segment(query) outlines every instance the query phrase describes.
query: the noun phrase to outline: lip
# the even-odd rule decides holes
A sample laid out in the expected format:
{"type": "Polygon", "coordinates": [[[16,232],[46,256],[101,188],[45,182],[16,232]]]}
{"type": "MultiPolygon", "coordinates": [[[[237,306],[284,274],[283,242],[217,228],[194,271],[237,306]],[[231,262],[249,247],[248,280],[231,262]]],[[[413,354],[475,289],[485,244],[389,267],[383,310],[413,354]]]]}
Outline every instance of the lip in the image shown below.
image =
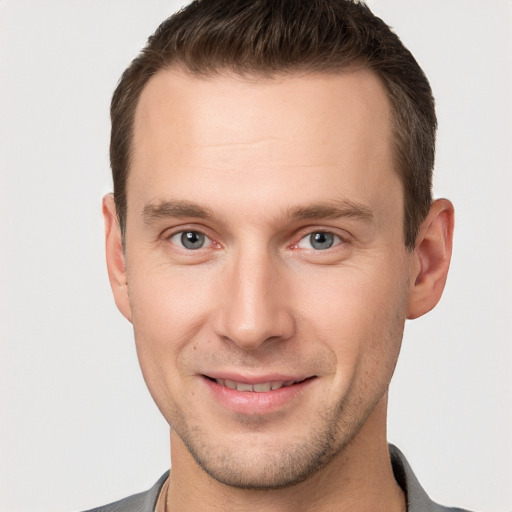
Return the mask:
{"type": "Polygon", "coordinates": [[[250,377],[224,373],[220,374],[210,374],[201,376],[210,393],[220,405],[236,413],[247,415],[256,415],[269,414],[280,410],[294,403],[299,396],[316,380],[316,376],[305,377],[276,374],[254,377],[250,377]],[[241,391],[218,384],[215,379],[229,380],[244,384],[255,385],[270,382],[295,382],[294,384],[268,391],[259,392],[251,391],[241,391]]]}
{"type": "Polygon", "coordinates": [[[231,372],[219,372],[213,371],[206,374],[202,375],[207,378],[214,379],[233,380],[231,381],[253,385],[274,381],[282,381],[284,382],[289,381],[300,382],[314,376],[310,375],[302,375],[292,374],[276,373],[261,375],[255,375],[249,376],[231,372]]]}

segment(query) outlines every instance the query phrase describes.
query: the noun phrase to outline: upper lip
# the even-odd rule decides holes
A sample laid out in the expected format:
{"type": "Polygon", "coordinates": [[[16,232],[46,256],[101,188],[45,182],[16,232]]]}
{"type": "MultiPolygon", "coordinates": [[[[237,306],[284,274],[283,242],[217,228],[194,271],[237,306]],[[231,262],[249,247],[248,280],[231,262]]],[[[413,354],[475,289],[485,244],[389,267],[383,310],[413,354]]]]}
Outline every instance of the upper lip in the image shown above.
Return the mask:
{"type": "Polygon", "coordinates": [[[271,382],[287,382],[291,381],[296,382],[301,382],[316,375],[304,375],[277,373],[268,374],[255,376],[256,375],[241,375],[237,373],[227,372],[219,372],[215,371],[213,372],[202,373],[206,377],[215,380],[219,379],[232,381],[243,384],[256,385],[271,382]]]}

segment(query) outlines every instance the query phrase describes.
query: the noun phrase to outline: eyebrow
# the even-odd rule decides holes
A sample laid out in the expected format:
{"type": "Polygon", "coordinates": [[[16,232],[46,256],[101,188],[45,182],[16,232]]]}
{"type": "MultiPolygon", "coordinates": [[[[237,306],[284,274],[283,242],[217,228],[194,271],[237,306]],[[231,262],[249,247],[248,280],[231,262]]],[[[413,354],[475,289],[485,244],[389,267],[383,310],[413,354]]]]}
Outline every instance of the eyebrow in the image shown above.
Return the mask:
{"type": "Polygon", "coordinates": [[[192,202],[186,201],[162,201],[155,204],[151,203],[146,204],[143,209],[142,216],[145,223],[150,223],[156,220],[168,218],[183,218],[187,217],[200,218],[212,218],[213,214],[209,209],[192,202]]]}
{"type": "Polygon", "coordinates": [[[302,220],[325,219],[351,218],[368,222],[373,219],[373,213],[371,209],[364,204],[344,199],[342,200],[329,202],[326,204],[313,204],[290,209],[285,216],[302,220]]]}
{"type": "MultiPolygon", "coordinates": [[[[291,208],[284,210],[282,217],[291,219],[302,220],[327,219],[350,218],[370,222],[373,218],[372,210],[365,205],[360,203],[344,199],[325,203],[313,204],[291,208]]],[[[145,223],[149,224],[154,221],[161,219],[172,218],[188,218],[211,219],[216,217],[210,209],[193,202],[181,200],[169,200],[156,203],[149,203],[144,206],[142,216],[145,223]]]]}

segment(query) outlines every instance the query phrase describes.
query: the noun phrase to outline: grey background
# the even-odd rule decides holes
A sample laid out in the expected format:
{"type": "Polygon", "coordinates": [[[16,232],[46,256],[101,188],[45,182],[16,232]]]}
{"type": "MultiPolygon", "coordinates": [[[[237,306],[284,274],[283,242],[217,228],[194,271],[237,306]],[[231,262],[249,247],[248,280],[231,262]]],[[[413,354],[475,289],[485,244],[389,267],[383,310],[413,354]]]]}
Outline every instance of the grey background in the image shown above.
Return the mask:
{"type": "MultiPolygon", "coordinates": [[[[104,262],[100,199],[111,188],[107,154],[109,130],[108,113],[109,99],[119,75],[158,24],[181,4],[162,0],[2,0],[0,6],[0,509],[5,512],[68,511],[89,508],[149,487],[169,465],[168,430],[147,392],[138,368],[130,325],[117,312],[110,294],[104,262]]],[[[407,325],[403,350],[391,391],[389,438],[406,453],[420,480],[435,500],[479,510],[499,511],[512,509],[512,207],[512,62],[511,34],[512,4],[509,0],[372,0],[369,5],[395,28],[429,76],[437,99],[440,122],[435,194],[453,199],[457,214],[453,266],[444,297],[435,311],[407,325]]]]}

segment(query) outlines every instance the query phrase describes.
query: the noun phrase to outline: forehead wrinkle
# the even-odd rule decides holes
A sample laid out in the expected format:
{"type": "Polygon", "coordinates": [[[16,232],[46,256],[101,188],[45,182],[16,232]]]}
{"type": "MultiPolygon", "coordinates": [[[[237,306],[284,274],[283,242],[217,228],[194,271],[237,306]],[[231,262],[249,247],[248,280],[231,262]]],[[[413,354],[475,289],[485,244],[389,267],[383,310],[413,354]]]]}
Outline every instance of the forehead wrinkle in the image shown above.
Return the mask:
{"type": "Polygon", "coordinates": [[[206,141],[198,143],[200,147],[208,149],[229,149],[233,147],[243,149],[247,148],[249,149],[263,147],[273,142],[282,142],[284,138],[270,136],[263,138],[259,138],[252,140],[229,140],[225,142],[210,142],[206,141]]]}

